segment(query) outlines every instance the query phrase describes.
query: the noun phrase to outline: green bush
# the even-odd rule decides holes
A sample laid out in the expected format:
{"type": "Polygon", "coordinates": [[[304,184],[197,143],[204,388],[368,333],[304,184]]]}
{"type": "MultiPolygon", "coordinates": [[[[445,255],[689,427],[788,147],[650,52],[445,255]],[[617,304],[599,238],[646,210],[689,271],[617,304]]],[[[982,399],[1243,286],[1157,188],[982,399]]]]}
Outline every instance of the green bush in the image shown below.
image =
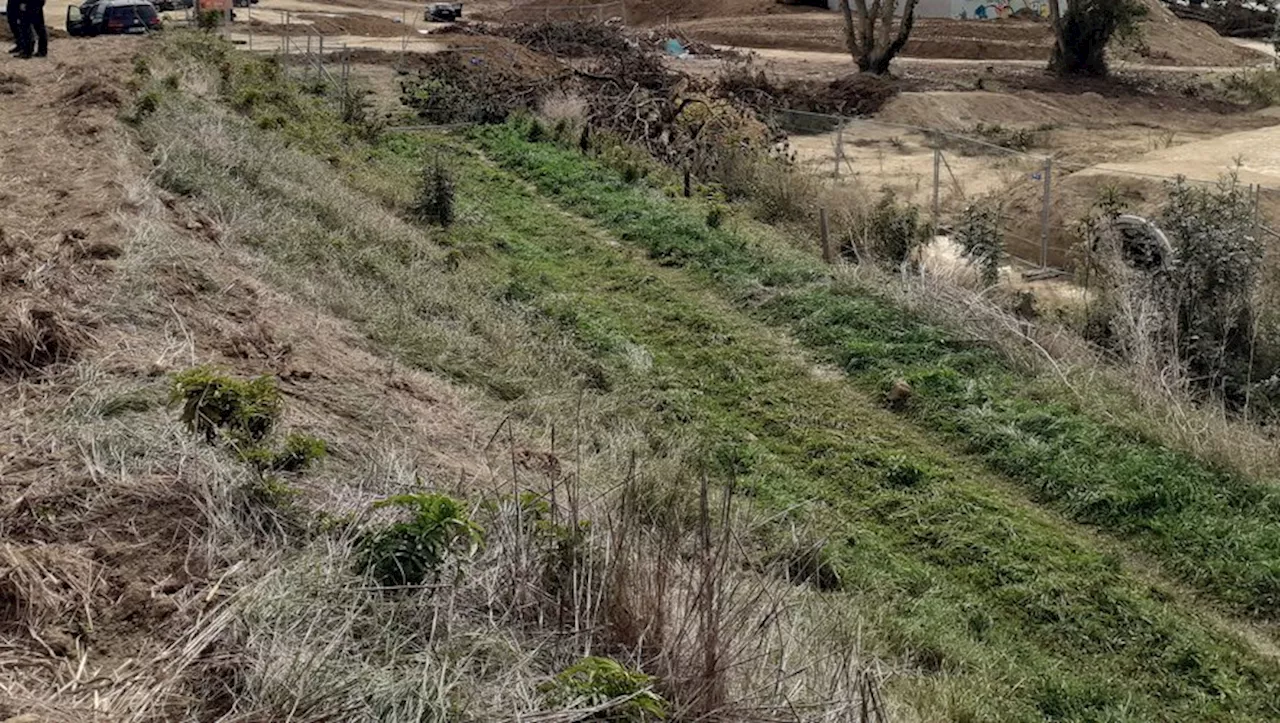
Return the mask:
{"type": "Polygon", "coordinates": [[[1005,255],[1000,221],[1001,215],[999,209],[985,204],[974,204],[965,208],[952,236],[967,259],[978,267],[984,284],[992,287],[999,279],[999,270],[1005,255]]]}
{"type": "Polygon", "coordinates": [[[887,269],[895,270],[910,262],[918,249],[930,240],[930,227],[920,221],[919,207],[906,203],[899,203],[892,191],[886,190],[871,211],[865,215],[862,221],[866,246],[865,250],[874,261],[887,269]]]}
{"type": "Polygon", "coordinates": [[[412,210],[414,216],[421,222],[434,224],[446,228],[454,222],[455,185],[451,172],[437,156],[433,161],[425,165],[422,174],[422,184],[416,201],[412,210]]]}
{"type": "Polygon", "coordinates": [[[609,658],[587,657],[556,675],[552,681],[541,687],[549,705],[562,708],[587,708],[601,705],[620,698],[627,698],[626,701],[591,716],[589,720],[635,721],[647,721],[667,718],[667,702],[651,689],[656,679],[641,672],[632,670],[609,658]]]}
{"type": "Polygon", "coordinates": [[[275,378],[263,375],[249,380],[237,379],[222,373],[212,366],[201,366],[174,374],[169,401],[182,404],[181,421],[194,433],[201,434],[211,443],[217,440],[220,434],[232,443],[247,449],[258,445],[273,431],[281,412],[281,399],[275,378]]]}
{"type": "Polygon", "coordinates": [[[441,567],[449,557],[464,549],[468,555],[473,553],[482,540],[482,530],[470,518],[462,503],[450,497],[440,494],[419,493],[392,496],[373,505],[375,509],[394,507],[409,511],[412,517],[407,521],[394,523],[366,533],[358,543],[362,568],[383,586],[420,585],[438,578],[441,567]]]}

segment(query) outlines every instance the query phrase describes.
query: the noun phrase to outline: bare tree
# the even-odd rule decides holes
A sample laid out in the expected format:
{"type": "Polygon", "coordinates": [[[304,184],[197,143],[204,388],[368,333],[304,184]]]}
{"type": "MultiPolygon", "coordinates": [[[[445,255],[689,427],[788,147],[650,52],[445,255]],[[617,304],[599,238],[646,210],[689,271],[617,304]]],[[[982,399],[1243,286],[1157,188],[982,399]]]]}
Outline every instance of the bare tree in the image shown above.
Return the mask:
{"type": "Polygon", "coordinates": [[[914,13],[918,0],[905,0],[901,18],[895,34],[894,29],[894,18],[897,5],[896,0],[873,0],[869,8],[865,0],[853,0],[852,8],[849,0],[841,0],[840,4],[844,19],[846,44],[860,71],[883,75],[888,72],[891,61],[902,49],[906,43],[914,23],[914,13]]]}

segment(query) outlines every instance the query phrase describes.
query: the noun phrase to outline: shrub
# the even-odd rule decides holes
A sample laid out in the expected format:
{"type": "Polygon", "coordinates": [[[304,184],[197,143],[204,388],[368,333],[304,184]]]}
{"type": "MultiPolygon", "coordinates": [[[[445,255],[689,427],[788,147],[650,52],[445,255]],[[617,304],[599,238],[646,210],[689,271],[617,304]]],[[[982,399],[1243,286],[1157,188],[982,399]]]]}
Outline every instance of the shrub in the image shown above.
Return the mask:
{"type": "Polygon", "coordinates": [[[894,193],[886,190],[870,211],[861,212],[849,232],[851,237],[845,251],[851,251],[857,256],[863,253],[884,268],[899,269],[910,262],[918,249],[930,240],[930,228],[921,222],[918,207],[910,204],[898,202],[894,193]]]}
{"type": "Polygon", "coordinates": [[[998,208],[983,204],[974,204],[965,208],[952,236],[962,250],[963,255],[980,269],[982,280],[988,286],[994,285],[999,279],[999,269],[1004,257],[1003,239],[1000,222],[1001,214],[998,208]]]}
{"type": "Polygon", "coordinates": [[[1179,181],[1170,188],[1169,199],[1160,216],[1159,225],[1173,242],[1176,260],[1167,273],[1166,283],[1174,295],[1170,311],[1176,316],[1180,354],[1195,376],[1231,385],[1243,384],[1247,375],[1253,319],[1250,304],[1260,280],[1265,245],[1256,232],[1253,202],[1249,192],[1231,177],[1214,187],[1202,188],[1179,181]]]}
{"type": "Polygon", "coordinates": [[[1227,91],[1251,104],[1261,106],[1269,106],[1280,103],[1280,69],[1272,68],[1256,68],[1241,70],[1226,77],[1223,82],[1227,91]]]}
{"type": "Polygon", "coordinates": [[[220,10],[201,10],[197,17],[197,24],[200,29],[207,32],[217,29],[223,21],[224,17],[224,11],[220,10]]]}
{"type": "Polygon", "coordinates": [[[644,721],[667,718],[667,702],[651,690],[655,679],[641,672],[632,670],[609,658],[586,657],[556,675],[542,690],[551,706],[567,708],[583,708],[599,706],[623,697],[627,700],[593,715],[589,720],[644,721]]]}
{"type": "Polygon", "coordinates": [[[211,443],[222,433],[234,444],[247,448],[255,447],[265,439],[275,427],[281,412],[281,398],[275,379],[266,375],[247,380],[237,379],[221,373],[213,366],[201,366],[174,374],[169,402],[183,404],[180,420],[194,433],[201,434],[211,443]]]}
{"type": "Polygon", "coordinates": [[[362,568],[383,586],[420,585],[438,578],[440,568],[449,557],[465,546],[468,555],[473,553],[482,539],[482,531],[469,517],[461,502],[445,495],[424,493],[398,495],[376,502],[374,509],[396,507],[410,511],[411,518],[366,533],[360,540],[359,551],[362,568]]]}
{"type": "Polygon", "coordinates": [[[419,221],[446,227],[450,226],[454,220],[455,187],[452,173],[437,156],[433,161],[425,165],[422,174],[422,184],[412,212],[419,221]]]}

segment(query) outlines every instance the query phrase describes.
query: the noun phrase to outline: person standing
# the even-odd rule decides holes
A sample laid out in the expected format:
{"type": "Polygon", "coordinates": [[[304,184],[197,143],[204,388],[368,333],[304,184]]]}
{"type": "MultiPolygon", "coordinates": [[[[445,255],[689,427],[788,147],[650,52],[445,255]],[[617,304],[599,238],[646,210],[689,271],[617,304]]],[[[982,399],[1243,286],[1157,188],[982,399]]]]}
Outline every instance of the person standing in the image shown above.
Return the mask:
{"type": "Polygon", "coordinates": [[[19,19],[18,27],[19,33],[19,58],[47,57],[48,38],[44,17],[44,0],[20,0],[19,19]]]}
{"type": "Polygon", "coordinates": [[[9,53],[15,55],[19,54],[22,48],[20,40],[20,11],[21,5],[20,0],[6,0],[6,5],[5,10],[8,27],[15,44],[9,53]]]}

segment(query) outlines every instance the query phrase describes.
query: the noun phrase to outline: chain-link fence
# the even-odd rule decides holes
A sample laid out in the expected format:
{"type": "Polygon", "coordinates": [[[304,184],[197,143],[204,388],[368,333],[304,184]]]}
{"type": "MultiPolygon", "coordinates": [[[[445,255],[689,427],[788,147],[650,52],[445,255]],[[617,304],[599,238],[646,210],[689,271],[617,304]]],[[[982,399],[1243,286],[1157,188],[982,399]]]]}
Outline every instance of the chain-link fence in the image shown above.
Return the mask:
{"type": "MultiPolygon", "coordinates": [[[[1105,185],[1117,189],[1122,201],[1128,197],[1150,201],[1152,182],[1171,183],[1178,177],[1143,174],[1125,170],[1065,163],[1048,156],[1016,149],[1038,145],[1049,128],[1011,128],[995,124],[975,124],[970,135],[930,128],[784,109],[773,114],[777,125],[789,133],[788,150],[799,164],[835,185],[857,186],[870,193],[891,192],[897,199],[927,210],[936,232],[946,234],[968,206],[981,205],[996,211],[1006,251],[1017,260],[1041,268],[1069,269],[1079,263],[1078,224],[1105,185]],[[1099,183],[1064,184],[1065,179],[1076,173],[1096,176],[1099,183]],[[1082,198],[1083,188],[1094,194],[1093,198],[1082,198]]],[[[1274,234],[1260,218],[1258,232],[1274,234]]],[[[1192,180],[1185,182],[1209,186],[1218,181],[1192,180]]],[[[1256,200],[1261,189],[1253,185],[1251,190],[1256,200]]]]}

